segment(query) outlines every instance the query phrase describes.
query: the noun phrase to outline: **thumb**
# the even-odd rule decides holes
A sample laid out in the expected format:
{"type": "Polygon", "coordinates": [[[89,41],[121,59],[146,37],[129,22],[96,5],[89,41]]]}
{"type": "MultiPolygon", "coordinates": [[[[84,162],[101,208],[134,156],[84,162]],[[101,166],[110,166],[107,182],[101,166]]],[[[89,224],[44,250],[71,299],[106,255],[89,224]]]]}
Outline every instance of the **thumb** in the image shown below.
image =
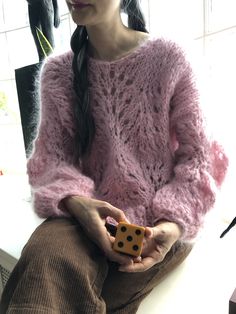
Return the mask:
{"type": "Polygon", "coordinates": [[[145,230],[145,236],[150,239],[151,238],[153,237],[153,230],[151,229],[154,229],[150,227],[146,227],[145,230]]]}
{"type": "Polygon", "coordinates": [[[121,221],[130,223],[129,222],[125,215],[123,211],[115,207],[108,203],[106,203],[104,207],[103,205],[100,210],[100,213],[106,217],[109,216],[113,218],[118,222],[122,222],[121,221]]]}
{"type": "Polygon", "coordinates": [[[157,226],[153,227],[146,227],[145,234],[147,238],[154,238],[154,239],[158,238],[160,240],[164,240],[164,239],[166,236],[166,232],[161,228],[157,226]]]}

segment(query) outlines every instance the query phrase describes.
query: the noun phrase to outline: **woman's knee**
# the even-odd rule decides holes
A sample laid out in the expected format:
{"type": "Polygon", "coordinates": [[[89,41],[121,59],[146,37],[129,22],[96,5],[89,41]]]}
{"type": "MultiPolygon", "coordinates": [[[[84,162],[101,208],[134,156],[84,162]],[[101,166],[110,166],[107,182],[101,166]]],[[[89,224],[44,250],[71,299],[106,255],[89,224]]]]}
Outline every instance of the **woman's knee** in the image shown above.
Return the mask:
{"type": "Polygon", "coordinates": [[[60,256],[67,253],[67,252],[71,247],[74,240],[73,238],[76,237],[75,224],[73,224],[67,219],[61,219],[48,219],[43,222],[39,227],[37,227],[24,247],[22,251],[21,258],[32,258],[43,259],[48,258],[54,256],[60,256]]]}
{"type": "Polygon", "coordinates": [[[91,241],[88,238],[84,233],[77,221],[73,219],[63,218],[56,219],[48,219],[37,228],[23,249],[20,261],[25,265],[31,264],[40,269],[47,267],[48,269],[52,268],[55,271],[66,271],[71,273],[76,272],[82,276],[88,276],[92,278],[97,275],[92,274],[96,272],[98,267],[103,268],[107,268],[106,258],[99,248],[91,241]]]}
{"type": "Polygon", "coordinates": [[[5,302],[6,306],[32,306],[35,308],[40,308],[56,309],[56,313],[60,313],[60,308],[65,307],[65,313],[75,313],[74,308],[82,308],[84,301],[84,296],[88,299],[91,306],[96,306],[105,307],[99,298],[102,285],[107,273],[107,263],[105,257],[91,241],[86,237],[76,221],[68,219],[51,219],[46,221],[37,228],[22,251],[22,255],[15,268],[9,282],[7,290],[5,292],[5,302]]]}

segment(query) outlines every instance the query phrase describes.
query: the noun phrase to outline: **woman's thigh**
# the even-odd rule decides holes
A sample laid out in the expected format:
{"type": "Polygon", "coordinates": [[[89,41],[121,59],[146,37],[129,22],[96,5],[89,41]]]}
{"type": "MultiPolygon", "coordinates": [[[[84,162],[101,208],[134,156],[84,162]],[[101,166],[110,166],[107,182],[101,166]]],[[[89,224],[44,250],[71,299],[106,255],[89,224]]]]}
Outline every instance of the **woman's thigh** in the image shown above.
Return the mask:
{"type": "Polygon", "coordinates": [[[105,304],[100,297],[103,282],[107,274],[108,268],[107,261],[104,255],[94,243],[87,238],[77,221],[73,219],[61,218],[47,220],[37,228],[22,251],[22,255],[9,279],[2,298],[1,307],[6,309],[0,313],[4,313],[8,307],[9,313],[27,313],[33,309],[35,313],[41,312],[57,314],[62,313],[99,313],[105,313],[105,304]]]}
{"type": "Polygon", "coordinates": [[[152,290],[156,286],[174,269],[188,256],[192,248],[192,244],[186,244],[177,242],[172,248],[163,261],[145,272],[137,273],[131,273],[119,272],[117,264],[110,264],[108,275],[103,286],[102,296],[107,306],[107,313],[118,314],[124,313],[129,314],[137,313],[136,312],[141,302],[152,290]]]}

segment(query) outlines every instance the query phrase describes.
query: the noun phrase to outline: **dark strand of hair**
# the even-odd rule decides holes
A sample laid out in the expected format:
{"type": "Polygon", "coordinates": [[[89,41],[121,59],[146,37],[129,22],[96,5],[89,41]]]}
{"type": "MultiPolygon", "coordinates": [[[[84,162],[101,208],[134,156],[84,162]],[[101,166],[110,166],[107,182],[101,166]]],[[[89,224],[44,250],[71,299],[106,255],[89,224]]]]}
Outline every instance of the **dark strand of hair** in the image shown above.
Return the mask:
{"type": "Polygon", "coordinates": [[[88,80],[87,75],[87,67],[86,56],[88,40],[87,39],[87,32],[85,26],[78,26],[72,37],[71,42],[71,46],[74,56],[72,66],[74,74],[74,88],[77,98],[77,100],[74,109],[75,118],[77,123],[77,130],[75,136],[75,152],[74,161],[77,162],[79,158],[85,154],[91,144],[94,134],[95,130],[94,123],[89,106],[88,80]]]}
{"type": "Polygon", "coordinates": [[[123,0],[123,1],[121,4],[121,8],[128,16],[128,26],[133,29],[138,31],[142,31],[143,32],[148,33],[147,29],[146,28],[146,24],[145,19],[140,6],[139,1],[140,0],[123,0]]]}

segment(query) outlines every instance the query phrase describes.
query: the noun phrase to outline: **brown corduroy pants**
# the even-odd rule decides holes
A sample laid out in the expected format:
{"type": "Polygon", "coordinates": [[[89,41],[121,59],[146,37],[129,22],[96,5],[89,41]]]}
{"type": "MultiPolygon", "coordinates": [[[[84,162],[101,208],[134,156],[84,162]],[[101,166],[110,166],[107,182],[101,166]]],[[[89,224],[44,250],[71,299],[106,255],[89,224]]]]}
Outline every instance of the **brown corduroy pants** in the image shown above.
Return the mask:
{"type": "Polygon", "coordinates": [[[118,314],[129,314],[136,313],[141,302],[151,291],[167,274],[184,260],[191,250],[191,245],[177,242],[163,261],[145,272],[139,273],[129,273],[119,272],[117,264],[108,261],[99,248],[87,238],[76,219],[58,218],[56,219],[48,219],[37,228],[22,251],[21,257],[11,275],[3,292],[0,305],[0,314],[19,314],[83,314],[103,314],[107,313],[118,314]]]}

